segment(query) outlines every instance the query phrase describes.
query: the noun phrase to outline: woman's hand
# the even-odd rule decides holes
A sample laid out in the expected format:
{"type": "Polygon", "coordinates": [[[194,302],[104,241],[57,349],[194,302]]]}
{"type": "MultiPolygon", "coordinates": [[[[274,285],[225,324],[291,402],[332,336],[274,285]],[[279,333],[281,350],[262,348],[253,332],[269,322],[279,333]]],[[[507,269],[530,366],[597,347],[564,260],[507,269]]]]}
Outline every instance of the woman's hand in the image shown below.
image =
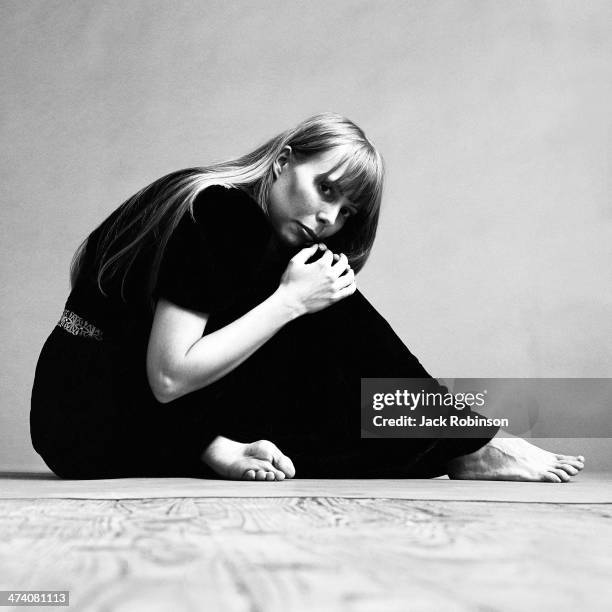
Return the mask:
{"type": "Polygon", "coordinates": [[[343,254],[333,254],[325,245],[321,244],[302,249],[291,259],[282,277],[278,291],[288,303],[294,309],[300,314],[313,313],[323,309],[342,299],[352,295],[356,289],[354,272],[349,265],[347,257],[343,254]],[[320,249],[325,251],[319,259],[310,263],[306,262],[320,249]]]}

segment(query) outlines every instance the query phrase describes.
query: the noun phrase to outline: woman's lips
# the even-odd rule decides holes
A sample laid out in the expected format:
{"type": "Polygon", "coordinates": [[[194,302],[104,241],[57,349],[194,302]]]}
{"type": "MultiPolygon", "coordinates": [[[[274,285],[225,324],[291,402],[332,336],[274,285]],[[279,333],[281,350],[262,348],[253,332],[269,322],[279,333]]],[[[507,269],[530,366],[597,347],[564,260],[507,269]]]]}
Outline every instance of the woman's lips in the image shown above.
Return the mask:
{"type": "Polygon", "coordinates": [[[300,227],[307,238],[313,242],[318,242],[318,238],[317,236],[311,229],[304,225],[298,222],[298,226],[300,227]]]}

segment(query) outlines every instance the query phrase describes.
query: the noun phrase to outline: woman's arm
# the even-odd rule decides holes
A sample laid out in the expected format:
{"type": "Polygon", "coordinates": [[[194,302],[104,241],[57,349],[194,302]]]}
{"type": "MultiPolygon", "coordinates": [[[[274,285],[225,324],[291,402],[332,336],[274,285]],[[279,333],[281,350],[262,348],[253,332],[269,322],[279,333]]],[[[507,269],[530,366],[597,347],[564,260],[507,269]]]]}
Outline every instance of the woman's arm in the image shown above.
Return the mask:
{"type": "Polygon", "coordinates": [[[157,305],[147,353],[147,369],[150,385],[157,400],[166,403],[194,390],[208,385],[227,374],[250,356],[287,323],[298,316],[298,312],[277,292],[232,323],[202,338],[208,315],[186,310],[164,299],[160,300],[157,305]]]}
{"type": "Polygon", "coordinates": [[[305,262],[316,252],[318,244],[299,252],[290,262],[275,293],[243,316],[217,331],[202,337],[209,315],[187,310],[163,299],[158,302],[149,341],[147,356],[147,372],[150,386],[157,400],[166,403],[212,383],[235,369],[291,320],[309,312],[316,312],[355,292],[354,276],[344,256],[334,257],[329,250],[317,261],[309,264],[305,262]]]}

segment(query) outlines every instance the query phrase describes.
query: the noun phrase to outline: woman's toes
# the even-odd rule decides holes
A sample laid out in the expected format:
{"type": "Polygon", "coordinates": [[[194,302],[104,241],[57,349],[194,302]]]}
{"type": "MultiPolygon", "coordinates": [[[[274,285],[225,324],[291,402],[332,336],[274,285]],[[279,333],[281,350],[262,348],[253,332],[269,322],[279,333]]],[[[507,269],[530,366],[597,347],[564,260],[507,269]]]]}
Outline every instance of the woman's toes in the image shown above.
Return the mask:
{"type": "Polygon", "coordinates": [[[254,480],[255,478],[255,470],[251,469],[246,471],[243,477],[246,480],[254,480]]]}
{"type": "Polygon", "coordinates": [[[274,466],[280,470],[284,473],[286,477],[291,478],[295,477],[295,468],[291,459],[279,451],[278,455],[274,456],[273,462],[274,466]]]}
{"type": "Polygon", "coordinates": [[[275,474],[277,481],[286,478],[292,478],[295,474],[295,469],[291,459],[282,453],[274,443],[267,440],[259,440],[248,445],[247,455],[270,464],[265,466],[266,470],[271,471],[275,474]],[[282,472],[282,478],[278,475],[282,472]]]}
{"type": "Polygon", "coordinates": [[[267,471],[266,474],[266,480],[269,481],[273,481],[275,480],[275,476],[274,472],[270,471],[267,471]]]}
{"type": "Polygon", "coordinates": [[[554,467],[553,468],[549,468],[549,471],[553,473],[558,476],[562,483],[563,482],[569,482],[570,480],[570,476],[567,472],[562,469],[554,467]]]}
{"type": "Polygon", "coordinates": [[[572,456],[557,454],[556,459],[561,462],[569,464],[576,468],[580,470],[584,468],[584,458],[581,456],[572,456]]]}
{"type": "Polygon", "coordinates": [[[550,472],[545,472],[542,477],[542,481],[545,482],[560,483],[562,482],[561,478],[554,473],[549,471],[550,472]]]}
{"type": "Polygon", "coordinates": [[[267,471],[259,469],[261,470],[257,470],[255,479],[259,481],[267,480],[266,479],[266,472],[267,471]]]}
{"type": "Polygon", "coordinates": [[[573,476],[577,475],[579,471],[580,470],[568,463],[560,462],[557,467],[563,470],[569,474],[573,476]]]}

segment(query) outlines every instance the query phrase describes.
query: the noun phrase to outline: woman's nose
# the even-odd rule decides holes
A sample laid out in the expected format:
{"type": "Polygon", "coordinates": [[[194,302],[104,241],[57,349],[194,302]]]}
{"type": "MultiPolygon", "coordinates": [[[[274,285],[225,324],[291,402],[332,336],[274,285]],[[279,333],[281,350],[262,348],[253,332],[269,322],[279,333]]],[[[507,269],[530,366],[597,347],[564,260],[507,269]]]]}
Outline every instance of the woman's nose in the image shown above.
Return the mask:
{"type": "Polygon", "coordinates": [[[317,214],[317,220],[321,223],[325,225],[334,225],[338,216],[341,207],[337,206],[327,205],[320,208],[317,214]]]}

